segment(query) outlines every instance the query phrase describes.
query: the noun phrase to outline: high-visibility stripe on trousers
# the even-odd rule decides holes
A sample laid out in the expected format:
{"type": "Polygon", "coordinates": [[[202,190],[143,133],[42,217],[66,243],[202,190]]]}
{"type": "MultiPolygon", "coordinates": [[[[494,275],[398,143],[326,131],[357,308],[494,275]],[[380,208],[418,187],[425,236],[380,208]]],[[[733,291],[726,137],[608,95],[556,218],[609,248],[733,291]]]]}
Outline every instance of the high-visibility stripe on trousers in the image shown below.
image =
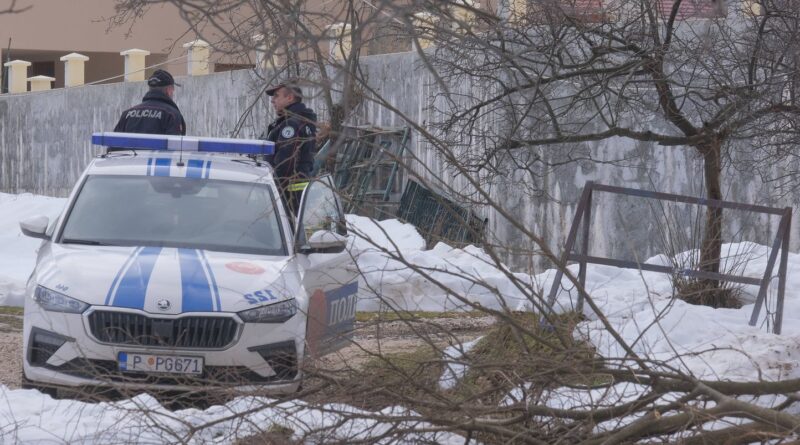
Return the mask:
{"type": "Polygon", "coordinates": [[[307,181],[305,182],[300,182],[291,184],[287,187],[287,191],[290,192],[300,192],[302,191],[308,186],[309,182],[307,181]]]}

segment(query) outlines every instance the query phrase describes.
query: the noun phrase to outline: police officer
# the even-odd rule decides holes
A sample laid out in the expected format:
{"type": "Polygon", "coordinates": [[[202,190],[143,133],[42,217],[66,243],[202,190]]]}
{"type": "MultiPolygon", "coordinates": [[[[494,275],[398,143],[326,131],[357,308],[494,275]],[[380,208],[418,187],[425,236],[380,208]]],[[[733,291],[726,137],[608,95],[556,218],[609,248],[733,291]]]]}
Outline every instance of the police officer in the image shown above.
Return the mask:
{"type": "Polygon", "coordinates": [[[284,196],[284,201],[292,214],[296,213],[300,197],[313,168],[313,159],[315,148],[316,122],[317,118],[316,113],[303,103],[303,94],[301,89],[295,82],[286,82],[270,88],[266,92],[271,98],[271,103],[278,117],[268,126],[265,139],[275,142],[275,153],[269,160],[274,169],[278,183],[284,196]]]}
{"type": "Polygon", "coordinates": [[[181,86],[175,83],[173,76],[168,71],[157,69],[147,81],[149,89],[143,99],[142,103],[124,111],[114,129],[115,132],[141,133],[175,135],[186,135],[186,127],[184,118],[173,100],[175,85],[181,86]]]}

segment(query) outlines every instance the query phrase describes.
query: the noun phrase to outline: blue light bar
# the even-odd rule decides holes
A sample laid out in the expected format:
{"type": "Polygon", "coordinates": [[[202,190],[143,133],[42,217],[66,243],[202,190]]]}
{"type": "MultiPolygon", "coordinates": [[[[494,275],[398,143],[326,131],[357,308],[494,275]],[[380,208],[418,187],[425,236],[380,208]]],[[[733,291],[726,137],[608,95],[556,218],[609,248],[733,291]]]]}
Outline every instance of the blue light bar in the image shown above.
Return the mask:
{"type": "Polygon", "coordinates": [[[139,150],[212,152],[269,155],[273,154],[275,149],[274,142],[261,140],[224,138],[160,135],[133,133],[98,132],[92,134],[92,144],[116,148],[126,148],[139,150]]]}

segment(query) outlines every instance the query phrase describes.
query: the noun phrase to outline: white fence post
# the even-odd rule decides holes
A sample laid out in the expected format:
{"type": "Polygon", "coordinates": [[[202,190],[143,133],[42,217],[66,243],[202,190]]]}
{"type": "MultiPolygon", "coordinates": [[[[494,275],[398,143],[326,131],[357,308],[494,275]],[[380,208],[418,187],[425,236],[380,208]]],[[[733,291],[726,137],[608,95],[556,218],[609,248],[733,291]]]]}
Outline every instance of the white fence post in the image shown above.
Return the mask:
{"type": "Polygon", "coordinates": [[[65,81],[65,87],[71,87],[80,86],[85,83],[85,62],[89,60],[89,57],[78,53],[71,53],[61,57],[60,61],[64,62],[65,81]]]}
{"type": "Polygon", "coordinates": [[[269,38],[262,34],[256,34],[252,36],[252,40],[256,42],[255,57],[256,67],[260,69],[271,69],[277,67],[278,64],[276,55],[274,50],[268,55],[273,42],[269,38]]]}
{"type": "Polygon", "coordinates": [[[476,16],[473,10],[480,8],[480,4],[474,0],[459,0],[453,4],[453,15],[456,21],[453,25],[455,30],[463,27],[462,23],[468,26],[474,23],[476,16]]]}
{"type": "Polygon", "coordinates": [[[20,60],[15,60],[4,63],[4,66],[9,68],[8,73],[8,87],[9,93],[22,93],[27,92],[27,68],[32,65],[31,62],[20,60]]]}
{"type": "Polygon", "coordinates": [[[432,13],[421,12],[413,15],[414,36],[413,41],[414,45],[419,47],[419,49],[426,49],[432,45],[431,34],[432,30],[435,25],[435,19],[432,13]]]}
{"type": "Polygon", "coordinates": [[[42,75],[37,76],[30,77],[27,79],[30,83],[30,92],[40,91],[44,91],[52,89],[52,84],[56,78],[42,75]]]}
{"type": "Polygon", "coordinates": [[[343,60],[349,57],[352,47],[352,42],[351,25],[344,23],[336,23],[328,27],[328,34],[331,39],[329,54],[331,58],[338,60],[343,60]]]}
{"type": "Polygon", "coordinates": [[[184,44],[183,48],[188,49],[188,59],[187,74],[190,76],[206,75],[210,73],[210,44],[200,39],[184,44]]]}
{"type": "Polygon", "coordinates": [[[145,57],[151,53],[147,50],[135,49],[130,49],[119,53],[125,57],[124,72],[124,78],[126,82],[141,81],[145,80],[145,57]]]}

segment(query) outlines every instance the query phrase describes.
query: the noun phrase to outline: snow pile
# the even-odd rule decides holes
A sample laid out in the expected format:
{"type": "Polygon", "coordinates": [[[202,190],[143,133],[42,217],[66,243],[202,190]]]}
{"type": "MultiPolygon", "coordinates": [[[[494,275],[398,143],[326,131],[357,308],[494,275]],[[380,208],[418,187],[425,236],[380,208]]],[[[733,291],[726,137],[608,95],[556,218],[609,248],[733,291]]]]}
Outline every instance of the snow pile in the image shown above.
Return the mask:
{"type": "MultiPolygon", "coordinates": [[[[359,291],[359,311],[375,311],[388,306],[397,310],[428,311],[472,310],[479,307],[521,309],[530,301],[509,277],[511,273],[481,249],[474,246],[468,246],[463,249],[455,248],[441,242],[429,250],[424,250],[424,241],[413,226],[396,220],[376,221],[353,215],[347,215],[351,235],[355,240],[349,249],[356,260],[362,279],[359,291]],[[387,241],[388,236],[395,242],[387,241]]],[[[523,274],[513,274],[529,294],[533,277],[523,274]]]]}
{"type": "MultiPolygon", "coordinates": [[[[758,286],[743,286],[741,292],[749,303],[738,309],[717,309],[689,304],[674,298],[671,276],[664,274],[626,270],[607,266],[589,265],[587,276],[587,290],[611,325],[637,354],[653,360],[660,360],[702,379],[743,380],[800,378],[800,275],[790,273],[800,267],[800,255],[790,253],[786,291],[782,335],[770,334],[764,322],[767,310],[763,309],[756,327],[748,325],[758,286]]],[[[751,243],[736,243],[723,246],[723,270],[736,266],[742,276],[762,278],[767,263],[769,248],[751,243]]],[[[611,358],[625,357],[625,351],[588,306],[584,306],[584,314],[589,320],[578,326],[579,334],[591,340],[601,355],[611,358]]],[[[558,303],[563,309],[575,304],[576,291],[565,290],[558,295],[558,303]]],[[[777,278],[772,283],[768,297],[773,303],[776,298],[777,278]]],[[[663,263],[664,257],[650,258],[649,263],[663,263]]],[[[553,278],[542,277],[548,290],[553,278]]],[[[577,266],[569,266],[573,273],[577,274],[577,266]]],[[[561,283],[569,289],[565,280],[561,283]]]]}
{"type": "MultiPolygon", "coordinates": [[[[586,288],[610,324],[636,353],[648,359],[661,361],[703,379],[744,380],[800,378],[800,274],[792,275],[791,271],[800,269],[800,255],[790,253],[786,289],[782,336],[769,333],[772,325],[765,324],[767,310],[763,307],[757,326],[748,325],[759,286],[745,284],[740,288],[744,306],[738,309],[716,309],[688,304],[673,297],[673,284],[671,275],[597,265],[588,265],[586,288]]],[[[399,309],[434,311],[472,309],[460,299],[495,309],[503,307],[520,310],[533,310],[533,305],[525,295],[532,289],[547,294],[556,275],[553,269],[536,276],[513,275],[523,286],[532,286],[524,293],[509,277],[510,273],[482,250],[472,246],[457,250],[440,242],[429,251],[419,250],[418,240],[413,243],[398,243],[386,253],[373,246],[355,253],[364,278],[360,291],[359,310],[375,310],[387,305],[399,309]]],[[[724,245],[722,270],[747,277],[762,278],[771,248],[746,242],[724,245]]],[[[598,317],[587,304],[583,306],[587,321],[580,325],[576,334],[591,341],[602,355],[611,358],[626,357],[625,349],[614,340],[598,317]]],[[[555,303],[560,311],[575,308],[577,293],[565,277],[555,303]]],[[[646,261],[652,264],[690,264],[694,252],[683,252],[671,260],[661,254],[646,261]]],[[[414,228],[394,221],[390,235],[398,234],[403,239],[413,239],[407,232],[414,228]]],[[[778,279],[773,279],[768,296],[768,307],[774,311],[778,279]]],[[[362,221],[353,221],[353,232],[368,234],[362,221]]],[[[568,268],[577,276],[578,266],[573,265],[568,268]]],[[[447,375],[445,386],[457,375],[447,375]]],[[[380,240],[379,245],[385,247],[386,243],[380,240]]]]}
{"type": "Polygon", "coordinates": [[[58,216],[66,202],[65,198],[54,198],[28,194],[17,195],[0,193],[0,305],[13,306],[23,306],[25,284],[35,264],[36,252],[41,240],[24,236],[19,229],[19,221],[33,216],[44,215],[52,219],[58,216]]]}
{"type": "Polygon", "coordinates": [[[401,252],[425,250],[425,241],[412,225],[403,223],[395,219],[380,221],[365,217],[352,214],[347,214],[346,219],[351,236],[350,251],[380,251],[401,252]]]}
{"type": "MultiPolygon", "coordinates": [[[[87,403],[73,400],[55,400],[34,390],[10,390],[0,385],[0,397],[4,402],[0,411],[0,442],[33,444],[58,443],[87,443],[96,444],[119,443],[185,443],[190,444],[229,443],[279,426],[293,430],[293,439],[308,439],[312,443],[342,442],[346,443],[380,437],[398,428],[413,430],[431,428],[426,423],[406,420],[391,424],[375,421],[376,417],[404,419],[419,417],[417,413],[397,407],[387,408],[379,412],[366,412],[346,405],[336,404],[312,406],[300,401],[279,402],[259,397],[241,397],[223,405],[213,406],[205,410],[191,409],[170,412],[151,396],[144,394],[118,402],[87,403]]],[[[465,438],[451,433],[411,433],[405,434],[401,442],[389,436],[375,443],[422,443],[463,444],[465,438]]]]}

